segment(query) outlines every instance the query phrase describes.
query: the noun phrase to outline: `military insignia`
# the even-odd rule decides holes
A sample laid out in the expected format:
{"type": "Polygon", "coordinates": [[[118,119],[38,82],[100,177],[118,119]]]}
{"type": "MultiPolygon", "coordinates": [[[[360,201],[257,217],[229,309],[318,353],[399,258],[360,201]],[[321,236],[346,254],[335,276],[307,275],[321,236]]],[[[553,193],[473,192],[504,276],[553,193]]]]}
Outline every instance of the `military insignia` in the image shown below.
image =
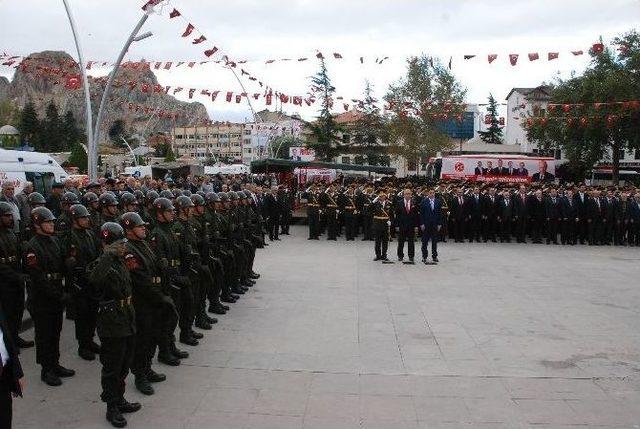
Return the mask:
{"type": "Polygon", "coordinates": [[[124,261],[125,265],[129,271],[133,271],[140,267],[140,264],[138,260],[133,254],[129,253],[124,256],[124,261]]]}
{"type": "Polygon", "coordinates": [[[37,258],[35,253],[31,252],[26,255],[26,264],[29,266],[36,266],[37,264],[37,258]]]}

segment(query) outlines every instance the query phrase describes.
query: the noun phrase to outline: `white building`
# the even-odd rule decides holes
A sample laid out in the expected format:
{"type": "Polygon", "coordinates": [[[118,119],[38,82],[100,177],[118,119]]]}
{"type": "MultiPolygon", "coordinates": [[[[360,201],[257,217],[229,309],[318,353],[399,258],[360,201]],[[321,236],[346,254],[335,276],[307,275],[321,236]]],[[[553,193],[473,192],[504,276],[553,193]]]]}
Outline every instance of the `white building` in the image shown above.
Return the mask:
{"type": "Polygon", "coordinates": [[[527,117],[533,115],[534,111],[539,109],[540,114],[544,114],[551,96],[551,89],[546,86],[540,86],[533,88],[513,88],[506,97],[507,103],[507,112],[505,132],[505,144],[512,145],[520,145],[522,153],[537,153],[538,149],[536,144],[527,140],[526,131],[522,126],[525,122],[527,117]]]}

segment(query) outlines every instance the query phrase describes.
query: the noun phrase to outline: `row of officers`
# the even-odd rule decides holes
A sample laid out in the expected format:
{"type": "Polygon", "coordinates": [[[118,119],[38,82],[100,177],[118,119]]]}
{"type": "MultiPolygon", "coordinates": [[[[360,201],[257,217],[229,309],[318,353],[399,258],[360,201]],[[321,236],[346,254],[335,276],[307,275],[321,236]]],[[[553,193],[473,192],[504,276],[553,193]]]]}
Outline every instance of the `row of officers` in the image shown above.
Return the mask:
{"type": "MultiPolygon", "coordinates": [[[[523,185],[517,188],[466,186],[435,187],[436,197],[442,207],[442,227],[439,233],[439,240],[490,242],[511,242],[526,243],[529,239],[534,243],[561,244],[619,245],[640,246],[640,192],[610,189],[588,188],[584,185],[565,189],[553,187],[529,187],[523,185]]],[[[409,192],[416,208],[426,197],[429,189],[408,187],[404,189],[393,188],[375,189],[371,186],[341,188],[334,185],[325,188],[313,184],[300,195],[307,201],[307,212],[309,227],[309,240],[316,240],[326,231],[328,240],[335,240],[344,232],[347,241],[354,240],[361,232],[364,240],[374,240],[376,217],[384,216],[375,205],[382,190],[388,200],[389,234],[392,239],[397,235],[398,225],[396,221],[403,208],[405,191],[409,192]]]]}
{"type": "Polygon", "coordinates": [[[7,318],[10,331],[17,338],[25,305],[34,320],[36,360],[41,367],[41,380],[51,386],[61,386],[62,378],[74,376],[76,372],[61,365],[59,345],[64,313],[74,321],[79,357],[93,361],[98,354],[101,364],[102,399],[107,405],[106,419],[115,427],[124,427],[127,423],[122,414],[139,410],[141,405],[125,400],[125,379],[130,371],[135,375],[135,387],[146,396],[154,393],[153,384],[164,381],[166,376],[152,369],[152,360],[157,351],[157,361],[176,367],[190,355],[177,347],[177,343],[195,347],[217,320],[208,314],[224,315],[232,304],[254,284],[259,275],[252,270],[256,249],[264,246],[263,220],[255,208],[255,197],[250,191],[180,195],[167,191],[160,195],[152,190],[145,195],[104,193],[99,196],[88,191],[79,199],[75,193],[66,193],[61,197],[62,211],[57,217],[45,206],[45,199],[38,193],[30,193],[31,215],[20,232],[21,239],[14,233],[12,207],[7,202],[0,202],[0,303],[7,318]],[[95,342],[96,333],[101,343],[95,342]]]}

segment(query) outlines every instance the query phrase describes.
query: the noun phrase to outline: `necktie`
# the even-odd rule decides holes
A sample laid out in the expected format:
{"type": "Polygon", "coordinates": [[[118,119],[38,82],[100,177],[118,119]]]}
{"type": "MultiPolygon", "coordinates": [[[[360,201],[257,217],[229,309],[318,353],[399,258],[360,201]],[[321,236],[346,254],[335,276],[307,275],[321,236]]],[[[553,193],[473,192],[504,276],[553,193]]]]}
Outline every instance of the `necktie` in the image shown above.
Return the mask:
{"type": "Polygon", "coordinates": [[[430,199],[431,210],[433,211],[434,209],[434,200],[432,199],[430,199]]]}
{"type": "Polygon", "coordinates": [[[463,198],[461,197],[459,197],[459,204],[462,205],[463,203],[463,198]]]}
{"type": "Polygon", "coordinates": [[[410,209],[410,204],[409,200],[405,200],[405,208],[407,213],[409,213],[410,209]]]}

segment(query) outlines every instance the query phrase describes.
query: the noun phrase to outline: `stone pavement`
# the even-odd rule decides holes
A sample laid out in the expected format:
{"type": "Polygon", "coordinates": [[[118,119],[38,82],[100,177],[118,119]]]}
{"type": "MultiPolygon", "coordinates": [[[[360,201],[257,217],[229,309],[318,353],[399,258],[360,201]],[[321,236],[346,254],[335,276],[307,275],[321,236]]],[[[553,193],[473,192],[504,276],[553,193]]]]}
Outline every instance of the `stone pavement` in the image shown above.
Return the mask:
{"type": "MultiPolygon", "coordinates": [[[[240,300],[198,347],[188,349],[192,356],[176,369],[157,364],[155,368],[169,375],[167,382],[156,385],[157,395],[143,398],[128,382],[128,399],[143,402],[143,410],[129,417],[129,428],[303,429],[501,428],[640,427],[640,248],[574,247],[510,244],[442,244],[440,265],[434,266],[373,263],[372,242],[308,242],[304,227],[292,227],[292,234],[257,254],[256,267],[263,274],[257,286],[240,300]]],[[[32,349],[21,355],[29,377],[25,399],[16,401],[15,428],[105,428],[104,407],[99,401],[99,365],[76,358],[71,323],[65,322],[63,363],[79,372],[60,388],[48,388],[39,381],[32,349]]],[[[391,243],[390,257],[395,254],[395,243],[391,243]]]]}

